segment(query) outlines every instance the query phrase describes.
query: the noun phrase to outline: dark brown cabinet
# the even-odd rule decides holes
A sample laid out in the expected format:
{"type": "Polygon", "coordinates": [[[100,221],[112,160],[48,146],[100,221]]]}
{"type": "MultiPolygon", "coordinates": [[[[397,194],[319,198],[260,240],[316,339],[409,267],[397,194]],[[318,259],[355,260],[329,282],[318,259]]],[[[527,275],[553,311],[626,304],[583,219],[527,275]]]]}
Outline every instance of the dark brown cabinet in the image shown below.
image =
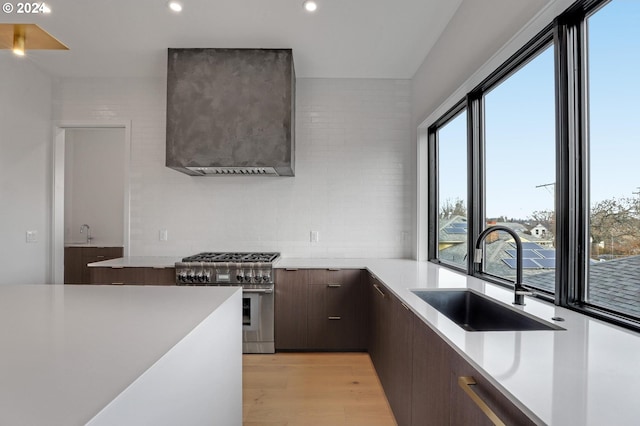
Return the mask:
{"type": "Polygon", "coordinates": [[[366,303],[362,278],[364,271],[348,269],[280,269],[276,271],[275,298],[275,342],[277,350],[359,351],[366,349],[366,303]]]}
{"type": "Polygon", "coordinates": [[[175,285],[175,267],[160,268],[146,267],[90,267],[90,284],[97,284],[124,285],[175,285]]]}
{"type": "Polygon", "coordinates": [[[493,425],[485,410],[479,408],[477,401],[482,401],[504,424],[531,425],[536,424],[485,378],[419,317],[415,314],[380,281],[368,272],[356,270],[289,270],[277,269],[276,273],[275,336],[277,350],[348,350],[366,346],[398,425],[428,426],[455,425],[493,425]],[[474,384],[459,385],[460,377],[473,379],[474,384]],[[469,392],[474,393],[479,398],[471,398],[469,392]]]}
{"type": "Polygon", "coordinates": [[[274,332],[276,350],[307,350],[307,307],[309,290],[308,279],[308,270],[276,269],[275,274],[275,297],[274,304],[275,327],[274,332]]]}
{"type": "Polygon", "coordinates": [[[413,313],[376,278],[371,276],[370,281],[369,296],[371,313],[370,317],[369,350],[375,368],[395,417],[399,425],[411,425],[411,409],[413,342],[413,313]]]}
{"type": "Polygon", "coordinates": [[[449,399],[450,383],[450,361],[453,351],[435,332],[414,314],[413,354],[412,389],[411,397],[412,405],[411,425],[421,426],[432,425],[437,426],[449,424],[450,407],[449,399]]]}
{"type": "Polygon", "coordinates": [[[87,264],[111,259],[119,258],[123,256],[123,247],[74,247],[65,247],[64,254],[64,280],[65,284],[86,284],[90,283],[90,273],[87,264]]]}
{"type": "Polygon", "coordinates": [[[504,424],[511,425],[527,426],[536,424],[517,407],[502,393],[491,384],[471,365],[455,352],[451,351],[450,388],[450,419],[449,424],[453,426],[465,426],[471,424],[481,426],[491,426],[495,424],[490,418],[491,413],[504,424]]]}
{"type": "Polygon", "coordinates": [[[349,350],[360,351],[366,349],[366,340],[364,308],[365,304],[361,270],[354,270],[343,269],[339,270],[309,270],[308,331],[308,349],[313,350],[345,351],[349,350]]]}

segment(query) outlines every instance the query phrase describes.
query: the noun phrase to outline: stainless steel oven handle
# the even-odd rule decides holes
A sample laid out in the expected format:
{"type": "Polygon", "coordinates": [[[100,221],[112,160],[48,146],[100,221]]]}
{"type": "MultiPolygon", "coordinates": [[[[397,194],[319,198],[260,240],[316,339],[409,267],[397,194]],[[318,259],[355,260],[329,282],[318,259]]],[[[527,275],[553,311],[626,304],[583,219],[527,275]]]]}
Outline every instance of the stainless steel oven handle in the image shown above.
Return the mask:
{"type": "Polygon", "coordinates": [[[273,289],[244,289],[243,287],[243,293],[252,293],[269,294],[273,293],[273,289]]]}

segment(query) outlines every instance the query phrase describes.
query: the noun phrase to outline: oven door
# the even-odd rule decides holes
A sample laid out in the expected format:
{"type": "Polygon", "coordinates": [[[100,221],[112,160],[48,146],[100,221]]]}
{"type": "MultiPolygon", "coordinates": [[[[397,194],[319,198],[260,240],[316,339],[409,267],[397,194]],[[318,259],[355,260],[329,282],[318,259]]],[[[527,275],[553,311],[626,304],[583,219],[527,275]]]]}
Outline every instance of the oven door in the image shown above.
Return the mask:
{"type": "Polygon", "coordinates": [[[257,292],[251,291],[243,290],[242,314],[243,322],[243,331],[257,331],[260,327],[260,322],[261,300],[262,294],[257,292]]]}
{"type": "Polygon", "coordinates": [[[275,353],[274,336],[274,299],[273,288],[243,288],[242,314],[243,327],[243,353],[275,353]]]}

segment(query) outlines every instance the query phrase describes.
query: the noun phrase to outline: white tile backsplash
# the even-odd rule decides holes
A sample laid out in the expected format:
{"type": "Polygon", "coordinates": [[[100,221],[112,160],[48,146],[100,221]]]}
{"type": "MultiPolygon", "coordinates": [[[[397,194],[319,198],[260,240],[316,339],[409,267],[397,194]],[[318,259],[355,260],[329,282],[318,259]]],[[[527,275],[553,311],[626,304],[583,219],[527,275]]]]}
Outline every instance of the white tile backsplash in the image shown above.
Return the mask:
{"type": "Polygon", "coordinates": [[[411,137],[410,80],[362,79],[297,79],[296,92],[296,176],[292,178],[240,177],[205,178],[190,177],[165,167],[165,145],[166,83],[164,79],[61,79],[54,86],[54,119],[68,121],[131,120],[131,255],[187,255],[206,250],[275,250],[292,257],[407,257],[411,255],[410,241],[403,240],[402,231],[412,232],[412,207],[415,190],[413,148],[411,137]],[[310,243],[310,230],[320,231],[320,242],[310,243]],[[158,232],[161,228],[168,231],[169,241],[159,241],[158,232]]]}

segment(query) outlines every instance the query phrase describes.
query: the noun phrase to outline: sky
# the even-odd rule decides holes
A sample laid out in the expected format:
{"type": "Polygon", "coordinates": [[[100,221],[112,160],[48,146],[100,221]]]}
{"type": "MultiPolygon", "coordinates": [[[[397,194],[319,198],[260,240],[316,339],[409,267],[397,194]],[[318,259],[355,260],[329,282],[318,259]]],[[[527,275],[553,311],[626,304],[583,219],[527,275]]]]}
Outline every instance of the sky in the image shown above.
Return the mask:
{"type": "MultiPolygon", "coordinates": [[[[553,186],[537,187],[555,182],[555,148],[554,53],[550,46],[521,69],[488,93],[485,98],[485,125],[487,173],[486,178],[487,217],[505,216],[511,218],[527,219],[534,211],[550,210],[554,208],[553,186]]],[[[615,0],[589,18],[589,76],[591,167],[591,203],[614,197],[632,197],[640,186],[640,107],[637,101],[640,97],[640,35],[640,1],[628,0],[615,0]]],[[[440,201],[466,199],[466,114],[461,114],[440,130],[440,201]]]]}

